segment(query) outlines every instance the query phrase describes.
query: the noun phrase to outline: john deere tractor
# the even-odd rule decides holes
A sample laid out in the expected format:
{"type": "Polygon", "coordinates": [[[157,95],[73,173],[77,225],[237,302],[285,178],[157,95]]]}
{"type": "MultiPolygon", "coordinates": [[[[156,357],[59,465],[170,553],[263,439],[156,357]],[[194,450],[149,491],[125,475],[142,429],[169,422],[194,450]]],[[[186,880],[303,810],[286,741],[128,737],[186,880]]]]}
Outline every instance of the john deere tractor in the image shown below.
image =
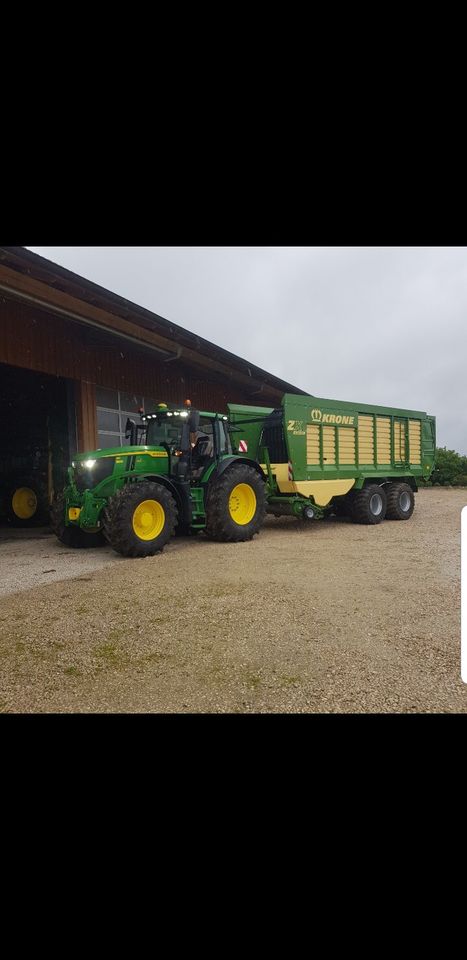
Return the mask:
{"type": "Polygon", "coordinates": [[[204,532],[211,539],[222,541],[249,541],[260,529],[266,513],[266,477],[257,461],[232,452],[227,416],[221,414],[195,411],[187,401],[185,406],[160,404],[154,413],[143,415],[139,423],[129,419],[126,425],[127,446],[78,454],[68,470],[68,483],[52,507],[52,527],[59,540],[67,546],[80,548],[99,545],[107,540],[118,553],[131,557],[147,557],[161,551],[172,535],[204,532]]]}

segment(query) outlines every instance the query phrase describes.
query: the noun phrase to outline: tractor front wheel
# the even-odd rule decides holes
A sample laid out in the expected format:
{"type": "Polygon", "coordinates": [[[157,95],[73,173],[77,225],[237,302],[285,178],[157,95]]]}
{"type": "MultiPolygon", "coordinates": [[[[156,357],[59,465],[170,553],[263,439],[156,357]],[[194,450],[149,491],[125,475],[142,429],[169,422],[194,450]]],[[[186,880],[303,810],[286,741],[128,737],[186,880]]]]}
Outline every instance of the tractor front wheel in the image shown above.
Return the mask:
{"type": "Polygon", "coordinates": [[[104,514],[104,529],[106,538],[115,551],[126,557],[148,557],[160,552],[173,534],[177,518],[177,510],[174,498],[166,488],[158,482],[142,481],[134,483],[127,483],[123,489],[110,498],[104,514]]]}
{"type": "Polygon", "coordinates": [[[266,504],[265,483],[255,469],[244,464],[228,468],[218,479],[214,479],[208,495],[206,509],[206,535],[211,539],[219,541],[231,541],[235,542],[250,540],[261,529],[266,513],[266,504]]]}

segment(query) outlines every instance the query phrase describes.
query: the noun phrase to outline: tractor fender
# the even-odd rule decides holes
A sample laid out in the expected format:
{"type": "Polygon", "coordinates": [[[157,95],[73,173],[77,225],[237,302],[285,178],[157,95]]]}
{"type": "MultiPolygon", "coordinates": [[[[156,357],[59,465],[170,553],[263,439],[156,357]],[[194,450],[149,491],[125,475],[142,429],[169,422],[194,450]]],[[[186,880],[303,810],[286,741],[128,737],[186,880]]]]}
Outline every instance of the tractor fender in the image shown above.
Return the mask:
{"type": "Polygon", "coordinates": [[[191,522],[191,512],[189,490],[189,484],[186,490],[181,489],[180,485],[176,485],[166,476],[158,474],[138,474],[138,481],[144,480],[161,484],[171,493],[175,500],[179,513],[180,518],[187,522],[191,522]]]}
{"type": "Polygon", "coordinates": [[[267,477],[258,462],[248,457],[234,456],[230,457],[227,457],[220,461],[216,468],[213,471],[206,482],[208,484],[213,480],[221,476],[227,469],[236,464],[246,464],[254,469],[266,483],[267,477]]]}

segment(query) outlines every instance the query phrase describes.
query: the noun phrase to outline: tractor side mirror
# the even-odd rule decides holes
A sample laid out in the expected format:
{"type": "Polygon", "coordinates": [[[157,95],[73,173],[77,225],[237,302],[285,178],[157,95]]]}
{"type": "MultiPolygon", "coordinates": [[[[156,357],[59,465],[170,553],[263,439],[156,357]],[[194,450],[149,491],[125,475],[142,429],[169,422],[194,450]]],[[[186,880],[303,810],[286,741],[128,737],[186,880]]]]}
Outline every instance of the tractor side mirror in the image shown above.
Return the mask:
{"type": "Polygon", "coordinates": [[[192,410],[188,419],[189,431],[191,433],[195,433],[199,430],[199,426],[200,416],[198,411],[192,410]]]}
{"type": "Polygon", "coordinates": [[[196,433],[199,429],[200,413],[195,410],[191,410],[188,418],[184,420],[182,427],[181,438],[181,450],[185,453],[191,451],[191,436],[196,433]]]}
{"type": "Polygon", "coordinates": [[[129,441],[131,445],[136,445],[136,424],[134,420],[127,418],[125,429],[125,439],[129,441]]]}
{"type": "Polygon", "coordinates": [[[181,433],[180,446],[182,453],[186,453],[191,450],[190,435],[190,425],[188,419],[183,422],[181,433]]]}

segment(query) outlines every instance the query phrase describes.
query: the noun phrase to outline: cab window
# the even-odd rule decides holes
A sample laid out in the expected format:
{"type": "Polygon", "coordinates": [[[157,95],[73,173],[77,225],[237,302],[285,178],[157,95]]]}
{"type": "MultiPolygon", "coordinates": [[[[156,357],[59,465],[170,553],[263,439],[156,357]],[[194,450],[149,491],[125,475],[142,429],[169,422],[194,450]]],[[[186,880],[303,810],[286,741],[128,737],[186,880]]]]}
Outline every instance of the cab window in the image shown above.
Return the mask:
{"type": "Polygon", "coordinates": [[[148,424],[147,437],[147,445],[154,446],[160,445],[165,442],[170,446],[176,446],[180,444],[181,429],[182,425],[179,418],[169,419],[165,417],[155,419],[151,419],[148,424]]]}
{"type": "Polygon", "coordinates": [[[220,455],[232,453],[232,448],[230,436],[227,427],[227,422],[223,420],[218,420],[217,422],[219,441],[219,451],[220,455]]]}

